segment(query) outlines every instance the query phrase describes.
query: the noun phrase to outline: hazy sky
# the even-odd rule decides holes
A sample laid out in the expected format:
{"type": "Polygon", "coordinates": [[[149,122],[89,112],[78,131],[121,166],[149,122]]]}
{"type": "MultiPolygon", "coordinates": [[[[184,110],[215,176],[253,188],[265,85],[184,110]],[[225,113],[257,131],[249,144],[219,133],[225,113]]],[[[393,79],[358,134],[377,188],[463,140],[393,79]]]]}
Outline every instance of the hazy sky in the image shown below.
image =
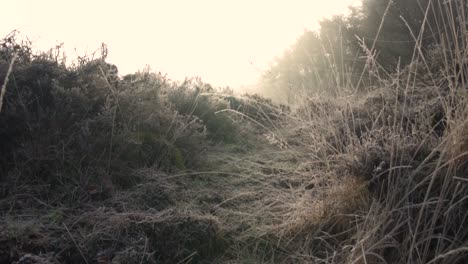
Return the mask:
{"type": "Polygon", "coordinates": [[[33,40],[37,49],[46,50],[64,41],[68,56],[73,57],[75,47],[80,55],[94,51],[100,47],[102,42],[107,43],[109,50],[108,61],[117,65],[121,74],[132,73],[149,64],[154,71],[166,72],[171,79],[182,80],[186,76],[200,76],[205,81],[217,86],[235,86],[253,84],[259,75],[259,69],[265,69],[275,56],[281,55],[284,50],[294,43],[306,28],[316,28],[318,20],[336,13],[346,12],[348,6],[361,0],[184,0],[134,0],[130,1],[86,0],[78,1],[56,0],[13,0],[2,3],[2,11],[0,17],[0,37],[4,36],[14,29],[19,29],[21,33],[33,40]]]}

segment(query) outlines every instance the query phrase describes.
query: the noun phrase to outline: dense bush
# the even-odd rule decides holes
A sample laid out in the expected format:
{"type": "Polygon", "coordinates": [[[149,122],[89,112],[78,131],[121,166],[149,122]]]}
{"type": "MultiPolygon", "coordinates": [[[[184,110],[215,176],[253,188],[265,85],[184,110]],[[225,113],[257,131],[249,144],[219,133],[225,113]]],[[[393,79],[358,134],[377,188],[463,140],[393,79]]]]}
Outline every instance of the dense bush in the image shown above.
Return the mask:
{"type": "Polygon", "coordinates": [[[228,102],[221,97],[215,94],[215,89],[209,85],[202,82],[198,79],[189,79],[191,80],[186,80],[180,85],[168,91],[168,101],[173,104],[178,113],[190,117],[194,116],[200,119],[207,128],[208,135],[212,140],[221,141],[229,143],[233,143],[239,140],[234,122],[230,118],[228,114],[220,111],[229,108],[228,102]]]}
{"type": "Polygon", "coordinates": [[[70,68],[49,53],[33,54],[28,43],[17,44],[13,36],[0,42],[1,67],[4,78],[9,64],[16,55],[16,60],[7,84],[0,120],[0,162],[2,183],[6,185],[19,177],[25,184],[46,183],[52,187],[46,192],[87,198],[90,192],[111,193],[115,185],[120,187],[132,185],[139,180],[131,175],[134,168],[153,167],[166,171],[183,170],[196,165],[198,155],[207,144],[206,135],[217,141],[232,142],[236,140],[236,129],[231,119],[215,112],[228,107],[227,102],[205,94],[213,90],[210,86],[197,81],[187,81],[179,85],[168,80],[165,76],[145,70],[119,79],[116,66],[104,62],[105,56],[99,59],[83,58],[70,68]],[[62,188],[66,186],[74,190],[66,194],[61,191],[55,192],[55,188],[62,188]]]}

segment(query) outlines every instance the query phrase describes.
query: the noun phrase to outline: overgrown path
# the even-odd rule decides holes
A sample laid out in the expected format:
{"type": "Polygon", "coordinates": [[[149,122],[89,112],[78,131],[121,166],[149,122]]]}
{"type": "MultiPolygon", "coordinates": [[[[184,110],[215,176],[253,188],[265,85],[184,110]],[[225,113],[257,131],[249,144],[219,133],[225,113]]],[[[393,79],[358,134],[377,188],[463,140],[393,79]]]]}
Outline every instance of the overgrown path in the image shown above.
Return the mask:
{"type": "Polygon", "coordinates": [[[63,207],[53,207],[32,197],[11,196],[11,199],[2,200],[2,207],[11,208],[2,218],[2,225],[6,227],[2,232],[3,255],[20,254],[44,249],[46,254],[31,257],[50,262],[58,256],[70,263],[93,262],[103,258],[114,263],[152,263],[155,259],[167,263],[245,263],[276,262],[277,254],[290,255],[287,250],[288,241],[281,241],[282,237],[291,237],[290,233],[311,215],[316,214],[312,205],[315,201],[312,196],[318,194],[318,184],[312,174],[313,164],[306,163],[307,157],[290,147],[276,144],[258,132],[248,132],[245,144],[209,145],[201,155],[204,161],[197,171],[182,171],[169,174],[150,168],[135,172],[142,181],[130,189],[116,190],[112,197],[99,197],[99,193],[91,195],[88,203],[78,204],[75,208],[63,207]],[[12,210],[21,204],[23,210],[12,210]]]}
{"type": "MultiPolygon", "coordinates": [[[[326,214],[325,210],[333,210],[336,200],[342,199],[345,190],[340,190],[340,186],[348,184],[357,188],[363,188],[355,182],[337,182],[335,173],[319,162],[313,162],[306,147],[297,142],[290,133],[280,140],[272,140],[272,135],[252,133],[248,146],[226,145],[210,146],[203,157],[208,161],[204,171],[167,175],[168,181],[184,186],[183,190],[176,192],[177,201],[172,207],[210,217],[218,224],[218,235],[225,244],[221,252],[213,252],[220,263],[306,263],[311,261],[306,248],[299,247],[314,239],[316,235],[313,231],[326,214]],[[286,136],[290,142],[285,141],[286,136]]],[[[348,206],[349,202],[343,202],[342,206],[348,206]]]]}
{"type": "Polygon", "coordinates": [[[272,235],[279,235],[284,229],[283,224],[292,224],[286,218],[296,218],[297,213],[304,214],[304,211],[298,212],[298,206],[304,208],[308,203],[314,201],[310,197],[313,184],[310,176],[303,172],[308,168],[300,168],[304,165],[295,151],[287,148],[282,148],[269,142],[261,135],[256,135],[253,145],[243,148],[235,146],[215,146],[207,150],[205,159],[210,162],[205,172],[198,172],[167,176],[173,180],[182,176],[187,187],[182,193],[175,207],[180,209],[185,208],[191,211],[197,211],[203,214],[211,215],[218,220],[222,228],[221,232],[225,233],[229,248],[223,254],[223,259],[241,258],[237,261],[247,261],[243,258],[250,258],[254,261],[257,253],[271,254],[265,251],[265,247],[277,247],[264,239],[272,235]]]}

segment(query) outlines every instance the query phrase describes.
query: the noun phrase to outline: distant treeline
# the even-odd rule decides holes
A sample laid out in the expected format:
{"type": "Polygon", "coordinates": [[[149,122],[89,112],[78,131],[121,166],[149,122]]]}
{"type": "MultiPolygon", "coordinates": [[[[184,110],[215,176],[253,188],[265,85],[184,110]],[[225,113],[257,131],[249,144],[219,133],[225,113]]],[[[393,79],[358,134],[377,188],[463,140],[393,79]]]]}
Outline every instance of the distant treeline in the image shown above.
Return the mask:
{"type": "Polygon", "coordinates": [[[435,50],[448,49],[455,52],[464,50],[459,39],[463,30],[463,24],[456,21],[465,21],[464,16],[467,10],[465,1],[399,0],[363,0],[360,7],[350,7],[349,14],[336,16],[322,20],[318,31],[306,31],[297,39],[296,43],[274,62],[270,69],[263,74],[262,81],[263,89],[268,93],[283,101],[292,100],[295,94],[319,92],[336,93],[338,89],[364,89],[372,86],[375,79],[383,78],[403,68],[415,60],[422,59],[426,56],[433,56],[435,50]]]}

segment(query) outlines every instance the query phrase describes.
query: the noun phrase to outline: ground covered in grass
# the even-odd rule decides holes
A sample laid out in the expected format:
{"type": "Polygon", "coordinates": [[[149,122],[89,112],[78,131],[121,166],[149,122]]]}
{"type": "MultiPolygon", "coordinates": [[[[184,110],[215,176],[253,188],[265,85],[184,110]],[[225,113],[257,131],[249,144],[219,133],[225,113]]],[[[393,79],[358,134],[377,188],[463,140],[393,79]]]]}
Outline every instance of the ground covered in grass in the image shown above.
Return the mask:
{"type": "MultiPolygon", "coordinates": [[[[276,142],[267,130],[257,133],[264,128],[253,128],[244,144],[211,144],[200,157],[204,160],[197,171],[180,171],[176,173],[165,173],[153,168],[138,169],[134,172],[141,178],[140,182],[130,188],[116,191],[109,197],[92,199],[73,206],[52,206],[34,197],[23,197],[19,194],[11,194],[1,201],[5,212],[2,218],[3,231],[2,238],[2,257],[5,262],[16,260],[28,253],[34,253],[45,259],[74,263],[94,263],[103,253],[114,263],[189,263],[193,262],[210,263],[248,263],[309,262],[308,248],[297,248],[306,241],[324,243],[316,239],[317,227],[325,217],[331,217],[334,204],[339,204],[351,212],[358,207],[367,194],[365,183],[346,177],[337,178],[335,173],[318,162],[312,162],[307,148],[296,142],[276,142]],[[347,188],[353,189],[353,197],[347,196],[347,188]]],[[[298,140],[297,135],[286,135],[293,140],[298,140]]]]}
{"type": "Polygon", "coordinates": [[[259,96],[237,96],[227,89],[216,89],[196,79],[175,82],[148,70],[120,77],[115,66],[105,62],[107,51],[103,45],[100,59],[84,58],[75,65],[67,67],[53,52],[34,54],[26,43],[16,43],[12,37],[3,40],[0,50],[0,78],[3,82],[0,118],[0,263],[467,263],[468,253],[467,123],[467,93],[463,83],[448,74],[422,78],[418,71],[422,64],[416,61],[389,78],[375,78],[375,86],[363,91],[344,91],[339,94],[308,97],[292,106],[279,105],[259,96]]]}

